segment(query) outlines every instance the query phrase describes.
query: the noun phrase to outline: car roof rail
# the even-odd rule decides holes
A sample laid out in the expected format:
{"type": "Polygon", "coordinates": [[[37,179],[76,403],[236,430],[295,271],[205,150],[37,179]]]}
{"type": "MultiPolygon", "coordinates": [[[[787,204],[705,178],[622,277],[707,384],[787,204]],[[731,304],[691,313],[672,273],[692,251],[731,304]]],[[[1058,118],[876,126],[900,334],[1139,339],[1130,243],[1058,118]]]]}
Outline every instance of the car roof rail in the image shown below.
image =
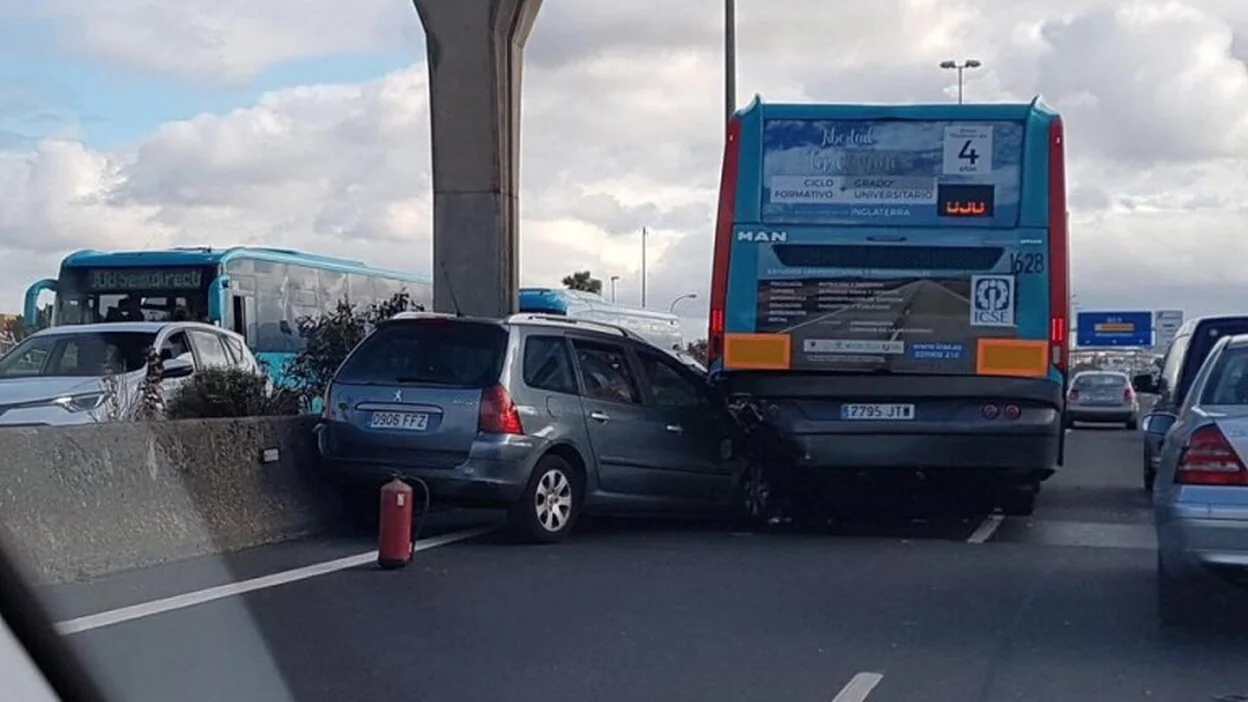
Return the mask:
{"type": "Polygon", "coordinates": [[[450,313],[445,313],[414,310],[409,310],[396,313],[396,314],[384,321],[399,320],[410,320],[442,318],[453,318],[457,315],[450,313]]]}
{"type": "Polygon", "coordinates": [[[565,325],[584,328],[611,334],[634,340],[644,341],[644,339],[632,331],[619,326],[597,321],[565,316],[533,313],[517,313],[507,318],[507,323],[526,323],[554,325],[565,325]]]}

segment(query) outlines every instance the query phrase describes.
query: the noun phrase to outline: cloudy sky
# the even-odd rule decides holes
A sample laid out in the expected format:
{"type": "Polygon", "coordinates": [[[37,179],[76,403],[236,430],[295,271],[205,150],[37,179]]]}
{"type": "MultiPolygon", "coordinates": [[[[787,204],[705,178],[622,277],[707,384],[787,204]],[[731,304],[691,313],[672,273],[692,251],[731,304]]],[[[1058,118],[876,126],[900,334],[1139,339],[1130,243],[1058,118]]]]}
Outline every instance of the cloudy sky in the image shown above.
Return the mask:
{"type": "MultiPolygon", "coordinates": [[[[76,248],[152,248],[192,244],[272,243],[427,272],[431,256],[430,162],[423,32],[413,8],[401,0],[108,0],[0,0],[0,311],[17,311],[27,283],[53,274],[61,257],[76,248]]],[[[1068,119],[1075,294],[1084,309],[1179,307],[1193,315],[1248,307],[1248,0],[738,0],[741,105],[757,92],[772,101],[944,101],[955,93],[953,74],[935,67],[943,58],[978,58],[985,67],[966,76],[968,100],[1025,102],[1038,92],[1068,119]]],[[[528,284],[554,284],[570,270],[588,268],[601,278],[618,275],[621,300],[637,300],[641,227],[650,227],[650,301],[656,308],[689,291],[702,299],[681,304],[689,332],[702,331],[722,119],[720,0],[546,0],[529,43],[524,79],[521,276],[528,284]]]]}

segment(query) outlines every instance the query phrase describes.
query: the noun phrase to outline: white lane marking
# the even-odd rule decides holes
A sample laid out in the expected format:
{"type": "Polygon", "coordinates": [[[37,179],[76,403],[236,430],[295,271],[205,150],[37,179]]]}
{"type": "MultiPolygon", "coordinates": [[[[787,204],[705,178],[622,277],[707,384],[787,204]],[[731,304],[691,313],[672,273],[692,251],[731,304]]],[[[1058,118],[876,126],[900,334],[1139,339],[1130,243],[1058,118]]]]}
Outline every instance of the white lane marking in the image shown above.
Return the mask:
{"type": "MultiPolygon", "coordinates": [[[[213,587],[67,620],[55,624],[60,635],[69,635],[148,617],[254,591],[270,588],[368,564],[377,561],[378,550],[368,552],[233,583],[213,587]]],[[[481,527],[450,533],[418,541],[413,544],[413,553],[469,539],[493,531],[498,527],[481,527]]]]}
{"type": "Polygon", "coordinates": [[[834,698],[831,702],[863,702],[883,678],[882,674],[870,672],[861,672],[856,674],[834,698]]]}
{"type": "Polygon", "coordinates": [[[1003,522],[1004,518],[1002,515],[993,514],[988,516],[984,520],[967,539],[968,543],[982,544],[989,540],[1003,522]]]}

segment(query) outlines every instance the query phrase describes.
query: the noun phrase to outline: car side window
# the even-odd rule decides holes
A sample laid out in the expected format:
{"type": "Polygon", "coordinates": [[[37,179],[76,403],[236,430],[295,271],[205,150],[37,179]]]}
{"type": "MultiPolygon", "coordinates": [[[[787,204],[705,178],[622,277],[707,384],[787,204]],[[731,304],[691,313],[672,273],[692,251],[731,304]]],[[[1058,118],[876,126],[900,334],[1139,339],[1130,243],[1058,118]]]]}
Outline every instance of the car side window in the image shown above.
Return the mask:
{"type": "Polygon", "coordinates": [[[203,368],[230,368],[233,364],[218,335],[212,333],[200,331],[190,331],[191,342],[198,353],[200,363],[203,368]]]}
{"type": "Polygon", "coordinates": [[[703,397],[697,386],[682,372],[676,367],[676,363],[652,353],[642,352],[639,356],[643,372],[650,385],[655,405],[667,408],[694,407],[702,404],[703,397]]]}
{"type": "Polygon", "coordinates": [[[603,401],[627,404],[637,404],[641,401],[637,383],[630,370],[625,350],[618,346],[591,342],[573,341],[576,359],[584,381],[586,397],[603,401]]]}
{"type": "Polygon", "coordinates": [[[1179,373],[1184,364],[1185,351],[1190,339],[1190,335],[1184,335],[1175,339],[1172,343],[1163,362],[1162,370],[1160,375],[1161,387],[1159,391],[1172,393],[1177,389],[1179,373]]]}
{"type": "Polygon", "coordinates": [[[185,332],[178,331],[169,335],[162,344],[161,351],[162,360],[167,360],[180,357],[191,352],[185,332]]]}
{"type": "Polygon", "coordinates": [[[567,394],[577,394],[577,384],[573,364],[565,341],[562,337],[548,336],[530,336],[525,341],[523,364],[523,378],[526,385],[532,388],[567,394]]]}
{"type": "Polygon", "coordinates": [[[242,364],[246,363],[248,358],[242,343],[234,337],[222,335],[221,338],[224,342],[230,355],[235,363],[242,364]]]}

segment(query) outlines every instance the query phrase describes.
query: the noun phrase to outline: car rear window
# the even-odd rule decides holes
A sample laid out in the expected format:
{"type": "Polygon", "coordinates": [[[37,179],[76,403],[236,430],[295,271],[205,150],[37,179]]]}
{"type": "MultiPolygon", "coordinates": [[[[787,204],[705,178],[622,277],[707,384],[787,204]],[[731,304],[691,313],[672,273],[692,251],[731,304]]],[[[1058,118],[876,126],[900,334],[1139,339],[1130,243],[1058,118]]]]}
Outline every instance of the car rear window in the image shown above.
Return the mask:
{"type": "Polygon", "coordinates": [[[1232,348],[1224,351],[1218,358],[1215,366],[1210,369],[1210,376],[1200,399],[1201,404],[1232,405],[1248,405],[1248,348],[1232,348]]]}
{"type": "Polygon", "coordinates": [[[1081,390],[1102,389],[1111,389],[1124,387],[1127,383],[1126,377],[1114,374],[1085,374],[1077,377],[1074,383],[1074,387],[1081,390]]]}
{"type": "Polygon", "coordinates": [[[337,382],[368,384],[426,384],[461,387],[487,387],[498,380],[508,336],[502,327],[482,323],[436,320],[384,325],[366,338],[350,356],[338,373],[337,382]]]}

